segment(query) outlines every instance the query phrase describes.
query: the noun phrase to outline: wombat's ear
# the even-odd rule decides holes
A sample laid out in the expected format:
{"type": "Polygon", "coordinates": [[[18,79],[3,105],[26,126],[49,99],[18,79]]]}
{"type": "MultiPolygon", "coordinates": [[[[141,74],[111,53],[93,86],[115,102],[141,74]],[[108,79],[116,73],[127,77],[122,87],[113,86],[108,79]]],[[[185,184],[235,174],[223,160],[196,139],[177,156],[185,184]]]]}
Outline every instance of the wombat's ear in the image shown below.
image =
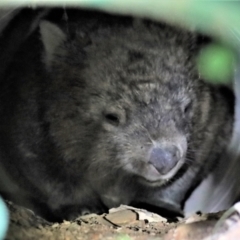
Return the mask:
{"type": "Polygon", "coordinates": [[[56,25],[50,22],[44,20],[40,22],[40,32],[42,41],[44,46],[45,52],[45,63],[47,67],[50,67],[52,61],[57,48],[61,43],[65,41],[67,37],[65,33],[56,25]]]}

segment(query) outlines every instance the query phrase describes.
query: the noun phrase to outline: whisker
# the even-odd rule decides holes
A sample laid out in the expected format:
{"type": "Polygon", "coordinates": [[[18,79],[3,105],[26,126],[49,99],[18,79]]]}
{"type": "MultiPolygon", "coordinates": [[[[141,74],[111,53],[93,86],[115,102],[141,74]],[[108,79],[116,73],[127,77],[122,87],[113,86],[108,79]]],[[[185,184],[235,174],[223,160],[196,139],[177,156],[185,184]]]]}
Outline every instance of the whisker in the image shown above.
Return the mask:
{"type": "Polygon", "coordinates": [[[150,134],[147,128],[142,125],[140,125],[146,132],[148,137],[152,143],[153,144],[154,144],[154,140],[152,139],[150,134]]]}

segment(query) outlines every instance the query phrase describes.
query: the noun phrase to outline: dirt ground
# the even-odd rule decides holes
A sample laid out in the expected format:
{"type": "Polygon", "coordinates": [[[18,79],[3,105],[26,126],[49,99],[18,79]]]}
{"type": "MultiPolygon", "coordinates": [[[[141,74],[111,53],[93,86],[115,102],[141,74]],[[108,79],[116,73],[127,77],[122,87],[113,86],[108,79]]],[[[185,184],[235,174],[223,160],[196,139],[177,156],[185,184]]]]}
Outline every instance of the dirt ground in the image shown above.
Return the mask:
{"type": "Polygon", "coordinates": [[[50,223],[37,216],[31,211],[22,207],[17,206],[11,203],[7,203],[10,211],[10,224],[6,239],[33,240],[45,239],[58,240],[98,240],[102,239],[111,240],[189,240],[232,240],[240,239],[240,220],[239,213],[236,212],[227,219],[219,222],[219,218],[222,216],[222,212],[214,214],[197,214],[185,219],[179,219],[175,222],[170,222],[166,219],[156,214],[151,213],[144,210],[132,208],[127,206],[122,206],[117,209],[111,209],[109,214],[100,215],[92,214],[77,218],[75,221],[71,222],[66,221],[62,223],[50,223]]]}

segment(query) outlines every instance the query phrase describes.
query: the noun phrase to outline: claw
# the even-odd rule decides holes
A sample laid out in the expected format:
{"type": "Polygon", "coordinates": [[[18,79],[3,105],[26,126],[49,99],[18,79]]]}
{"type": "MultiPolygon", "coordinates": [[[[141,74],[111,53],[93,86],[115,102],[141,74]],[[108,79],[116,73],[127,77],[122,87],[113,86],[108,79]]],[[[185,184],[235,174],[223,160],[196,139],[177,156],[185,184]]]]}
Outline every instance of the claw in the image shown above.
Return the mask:
{"type": "Polygon", "coordinates": [[[212,239],[212,240],[216,240],[218,237],[220,233],[227,231],[239,221],[240,221],[240,202],[238,202],[231,207],[231,208],[226,211],[218,221],[215,226],[213,230],[212,239]]]}

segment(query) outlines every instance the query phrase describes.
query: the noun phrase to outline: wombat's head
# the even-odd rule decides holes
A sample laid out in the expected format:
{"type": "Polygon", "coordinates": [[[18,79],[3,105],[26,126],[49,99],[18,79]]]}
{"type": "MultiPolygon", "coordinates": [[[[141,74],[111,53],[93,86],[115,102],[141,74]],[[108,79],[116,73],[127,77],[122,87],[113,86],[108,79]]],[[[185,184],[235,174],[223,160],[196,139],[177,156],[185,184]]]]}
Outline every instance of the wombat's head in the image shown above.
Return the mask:
{"type": "Polygon", "coordinates": [[[199,108],[199,104],[196,100],[200,84],[194,69],[194,61],[190,58],[194,49],[195,39],[193,35],[166,26],[140,22],[133,23],[130,21],[122,26],[118,24],[107,26],[99,25],[91,30],[81,27],[83,23],[79,23],[75,37],[71,40],[60,28],[53,24],[45,21],[41,23],[40,28],[45,50],[45,64],[52,77],[49,81],[51,86],[48,90],[51,95],[50,109],[47,117],[53,122],[50,128],[51,135],[55,137],[62,154],[69,163],[68,167],[80,175],[87,175],[91,178],[101,182],[102,178],[125,176],[133,176],[134,181],[140,181],[150,186],[160,186],[173,177],[184,164],[189,141],[194,124],[204,124],[202,109],[199,108]]]}

